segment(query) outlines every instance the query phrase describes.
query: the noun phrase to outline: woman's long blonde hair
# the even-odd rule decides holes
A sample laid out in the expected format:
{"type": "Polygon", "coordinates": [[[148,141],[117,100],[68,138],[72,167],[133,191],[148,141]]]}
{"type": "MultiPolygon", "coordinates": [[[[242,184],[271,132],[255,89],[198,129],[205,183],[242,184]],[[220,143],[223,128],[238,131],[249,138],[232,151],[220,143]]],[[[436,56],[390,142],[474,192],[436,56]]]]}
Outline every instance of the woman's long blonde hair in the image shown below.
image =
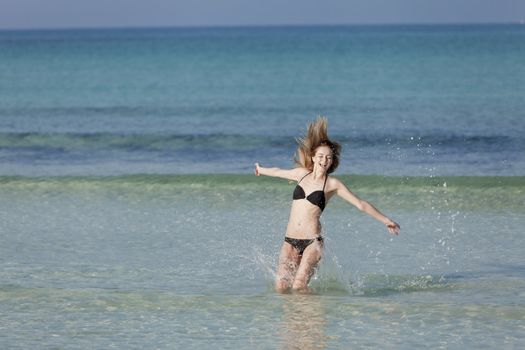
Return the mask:
{"type": "Polygon", "coordinates": [[[313,163],[312,158],[315,154],[316,149],[320,146],[327,146],[331,148],[332,152],[332,164],[326,173],[330,174],[338,168],[341,149],[341,145],[336,141],[331,141],[328,137],[327,127],[328,125],[328,121],[326,117],[318,116],[315,122],[308,123],[307,129],[307,133],[305,137],[296,139],[298,146],[294,160],[297,166],[311,170],[313,170],[313,163]]]}

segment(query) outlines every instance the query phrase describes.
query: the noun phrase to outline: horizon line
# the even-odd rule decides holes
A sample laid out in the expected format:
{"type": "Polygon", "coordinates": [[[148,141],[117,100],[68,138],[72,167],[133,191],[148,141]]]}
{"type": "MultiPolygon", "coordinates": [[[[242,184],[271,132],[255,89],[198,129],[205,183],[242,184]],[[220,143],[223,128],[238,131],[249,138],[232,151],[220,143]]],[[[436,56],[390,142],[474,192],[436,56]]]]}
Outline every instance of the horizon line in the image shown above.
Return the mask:
{"type": "Polygon", "coordinates": [[[45,31],[94,30],[128,30],[151,29],[207,29],[263,28],[284,28],[289,27],[293,28],[306,27],[370,27],[393,26],[469,26],[492,25],[496,26],[501,25],[524,25],[523,21],[507,22],[498,22],[493,22],[380,22],[358,23],[306,23],[302,24],[298,23],[280,24],[214,24],[207,25],[205,24],[185,25],[130,25],[100,26],[42,27],[0,27],[0,32],[5,31],[45,31]]]}

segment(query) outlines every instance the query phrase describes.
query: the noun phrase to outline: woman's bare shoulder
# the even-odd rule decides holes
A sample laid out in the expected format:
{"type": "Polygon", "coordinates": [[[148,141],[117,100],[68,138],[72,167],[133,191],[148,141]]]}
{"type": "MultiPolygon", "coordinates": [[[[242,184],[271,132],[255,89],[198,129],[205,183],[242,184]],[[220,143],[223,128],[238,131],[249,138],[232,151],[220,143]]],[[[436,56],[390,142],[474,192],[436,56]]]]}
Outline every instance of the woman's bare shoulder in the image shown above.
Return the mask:
{"type": "Polygon", "coordinates": [[[345,187],[347,186],[339,179],[338,178],[331,175],[330,175],[327,180],[327,186],[326,184],[327,189],[332,190],[336,190],[342,187],[342,186],[345,187]]]}

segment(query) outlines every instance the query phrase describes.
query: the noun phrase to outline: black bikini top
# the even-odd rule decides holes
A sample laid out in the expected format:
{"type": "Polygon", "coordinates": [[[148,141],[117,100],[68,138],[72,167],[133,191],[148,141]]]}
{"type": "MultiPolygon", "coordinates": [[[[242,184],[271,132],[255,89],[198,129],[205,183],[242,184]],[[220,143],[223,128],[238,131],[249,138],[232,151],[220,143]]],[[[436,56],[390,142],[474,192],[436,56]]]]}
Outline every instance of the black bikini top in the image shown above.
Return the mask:
{"type": "Polygon", "coordinates": [[[294,190],[293,195],[293,200],[305,199],[314,205],[316,205],[323,211],[325,207],[325,195],[324,190],[328,176],[326,176],[324,181],[323,190],[319,190],[311,192],[308,196],[306,196],[303,188],[299,184],[307,175],[311,174],[311,172],[302,177],[298,183],[294,190]]]}

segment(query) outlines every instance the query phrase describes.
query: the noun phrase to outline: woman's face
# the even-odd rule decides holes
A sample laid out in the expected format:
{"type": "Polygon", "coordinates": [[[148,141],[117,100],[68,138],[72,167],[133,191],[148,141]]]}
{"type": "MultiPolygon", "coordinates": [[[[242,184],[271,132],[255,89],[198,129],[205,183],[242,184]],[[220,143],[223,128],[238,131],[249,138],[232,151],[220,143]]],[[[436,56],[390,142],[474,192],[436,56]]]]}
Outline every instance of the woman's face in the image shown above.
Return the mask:
{"type": "Polygon", "coordinates": [[[317,167],[321,169],[325,172],[327,172],[330,168],[333,162],[333,160],[332,151],[330,147],[326,146],[320,146],[315,150],[315,154],[312,158],[314,165],[314,167],[317,167]]]}

